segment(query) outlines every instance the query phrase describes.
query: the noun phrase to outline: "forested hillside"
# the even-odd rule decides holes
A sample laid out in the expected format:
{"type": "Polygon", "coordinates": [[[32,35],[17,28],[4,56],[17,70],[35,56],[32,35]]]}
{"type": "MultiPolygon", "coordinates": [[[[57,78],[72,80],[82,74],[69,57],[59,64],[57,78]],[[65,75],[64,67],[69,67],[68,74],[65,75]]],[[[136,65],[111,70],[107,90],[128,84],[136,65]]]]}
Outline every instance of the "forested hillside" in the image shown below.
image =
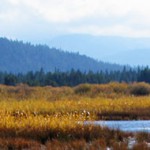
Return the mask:
{"type": "Polygon", "coordinates": [[[9,40],[5,38],[0,38],[0,52],[1,56],[0,63],[0,71],[5,71],[15,73],[25,73],[29,71],[37,71],[43,68],[45,72],[58,70],[63,71],[68,71],[72,69],[83,71],[88,71],[90,70],[95,72],[108,70],[109,71],[120,70],[124,67],[119,65],[106,63],[99,61],[97,61],[93,59],[86,56],[75,53],[64,52],[64,51],[54,48],[49,48],[48,46],[44,45],[32,45],[29,43],[24,43],[19,41],[15,41],[9,40]]]}

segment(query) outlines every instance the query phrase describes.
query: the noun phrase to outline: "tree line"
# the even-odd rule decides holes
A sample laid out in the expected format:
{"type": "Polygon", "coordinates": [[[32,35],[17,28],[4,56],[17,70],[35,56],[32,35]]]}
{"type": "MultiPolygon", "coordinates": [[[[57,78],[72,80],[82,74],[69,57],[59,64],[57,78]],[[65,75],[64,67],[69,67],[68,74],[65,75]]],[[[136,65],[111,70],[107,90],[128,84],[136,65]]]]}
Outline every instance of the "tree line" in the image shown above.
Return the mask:
{"type": "Polygon", "coordinates": [[[0,72],[0,84],[11,85],[16,85],[21,83],[30,85],[31,86],[49,86],[47,85],[54,86],[75,86],[79,84],[84,83],[99,84],[113,82],[124,82],[128,83],[135,82],[145,82],[150,83],[150,70],[148,67],[141,69],[140,68],[136,69],[127,69],[124,67],[125,68],[121,71],[113,71],[107,72],[109,71],[104,71],[96,72],[96,73],[91,71],[87,72],[83,72],[79,70],[73,70],[65,72],[62,72],[58,70],[56,70],[53,72],[44,72],[44,70],[42,69],[38,71],[35,72],[31,71],[25,74],[21,73],[16,74],[4,72],[0,72]]]}

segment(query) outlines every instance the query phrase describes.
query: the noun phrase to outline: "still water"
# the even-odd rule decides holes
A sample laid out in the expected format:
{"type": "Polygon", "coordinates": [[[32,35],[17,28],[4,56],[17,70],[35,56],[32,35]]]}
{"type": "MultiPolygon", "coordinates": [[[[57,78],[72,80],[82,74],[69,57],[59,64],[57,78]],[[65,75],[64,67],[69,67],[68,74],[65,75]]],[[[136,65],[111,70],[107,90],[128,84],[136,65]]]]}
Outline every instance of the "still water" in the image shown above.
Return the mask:
{"type": "Polygon", "coordinates": [[[150,132],[150,120],[140,120],[136,121],[98,121],[90,122],[86,122],[86,124],[92,123],[92,124],[94,123],[96,125],[106,126],[110,128],[117,129],[119,129],[123,131],[134,132],[141,131],[150,132]]]}

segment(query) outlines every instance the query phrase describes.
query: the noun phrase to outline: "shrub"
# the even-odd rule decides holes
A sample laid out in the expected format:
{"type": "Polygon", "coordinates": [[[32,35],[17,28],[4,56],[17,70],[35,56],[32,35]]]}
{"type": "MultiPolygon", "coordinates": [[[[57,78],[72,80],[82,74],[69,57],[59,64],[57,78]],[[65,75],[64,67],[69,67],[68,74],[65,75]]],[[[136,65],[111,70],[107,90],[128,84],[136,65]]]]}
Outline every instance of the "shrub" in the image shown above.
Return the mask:
{"type": "Polygon", "coordinates": [[[127,87],[128,85],[125,83],[121,83],[113,82],[108,84],[112,89],[114,93],[121,94],[125,94],[126,93],[127,87]]]}
{"type": "Polygon", "coordinates": [[[150,134],[147,132],[140,132],[136,134],[136,138],[138,142],[150,142],[150,134]]]}
{"type": "Polygon", "coordinates": [[[140,83],[135,83],[129,87],[129,93],[136,96],[140,96],[149,95],[150,93],[150,85],[146,83],[142,82],[140,83]]]}
{"type": "Polygon", "coordinates": [[[91,91],[91,88],[90,84],[82,84],[78,85],[77,88],[76,86],[74,92],[75,90],[75,94],[85,94],[91,91]]]}
{"type": "Polygon", "coordinates": [[[133,146],[133,150],[149,150],[149,149],[148,145],[144,142],[140,143],[138,143],[133,146]]]}

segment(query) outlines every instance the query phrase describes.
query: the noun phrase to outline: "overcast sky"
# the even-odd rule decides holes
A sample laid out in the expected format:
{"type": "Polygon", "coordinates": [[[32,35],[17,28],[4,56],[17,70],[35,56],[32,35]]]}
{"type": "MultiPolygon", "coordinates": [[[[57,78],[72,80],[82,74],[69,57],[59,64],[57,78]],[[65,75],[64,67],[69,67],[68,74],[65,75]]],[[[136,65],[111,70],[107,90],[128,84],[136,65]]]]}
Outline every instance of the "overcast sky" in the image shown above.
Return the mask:
{"type": "Polygon", "coordinates": [[[95,35],[111,35],[115,36],[138,37],[150,37],[150,0],[1,0],[0,11],[0,36],[7,37],[15,39],[19,39],[33,41],[47,40],[48,39],[58,35],[72,33],[83,33],[95,35]]]}

